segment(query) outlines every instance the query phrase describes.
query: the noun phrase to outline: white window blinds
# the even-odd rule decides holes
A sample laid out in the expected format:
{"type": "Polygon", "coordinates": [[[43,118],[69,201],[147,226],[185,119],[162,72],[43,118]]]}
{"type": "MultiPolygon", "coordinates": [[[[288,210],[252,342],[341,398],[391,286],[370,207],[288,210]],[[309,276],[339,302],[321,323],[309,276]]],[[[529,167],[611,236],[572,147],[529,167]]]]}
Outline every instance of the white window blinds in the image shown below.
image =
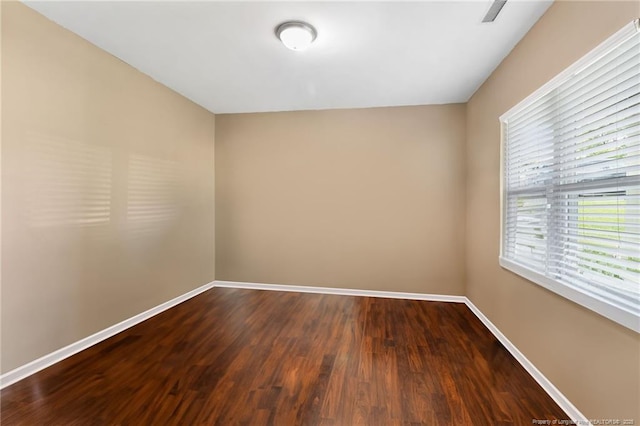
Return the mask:
{"type": "Polygon", "coordinates": [[[503,141],[503,212],[501,264],[541,284],[640,332],[640,36],[638,22],[634,21],[502,117],[503,141]]]}

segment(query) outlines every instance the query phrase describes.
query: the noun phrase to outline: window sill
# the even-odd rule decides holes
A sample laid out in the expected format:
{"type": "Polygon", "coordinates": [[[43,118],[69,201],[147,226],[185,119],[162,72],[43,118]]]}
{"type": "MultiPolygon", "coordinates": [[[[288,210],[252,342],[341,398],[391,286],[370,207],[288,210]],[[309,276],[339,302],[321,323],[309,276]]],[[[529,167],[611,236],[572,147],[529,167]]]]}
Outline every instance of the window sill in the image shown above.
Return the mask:
{"type": "Polygon", "coordinates": [[[528,268],[511,260],[500,257],[499,260],[500,266],[537,284],[559,295],[593,311],[640,334],[640,317],[635,313],[614,305],[596,296],[584,292],[577,288],[556,281],[531,270],[528,268]]]}

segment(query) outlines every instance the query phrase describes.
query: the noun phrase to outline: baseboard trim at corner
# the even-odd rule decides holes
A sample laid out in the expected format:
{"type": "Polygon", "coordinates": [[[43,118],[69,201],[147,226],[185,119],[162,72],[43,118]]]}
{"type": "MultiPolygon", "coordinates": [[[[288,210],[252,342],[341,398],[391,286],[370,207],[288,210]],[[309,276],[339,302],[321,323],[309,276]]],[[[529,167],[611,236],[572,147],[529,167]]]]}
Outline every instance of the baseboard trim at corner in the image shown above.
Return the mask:
{"type": "Polygon", "coordinates": [[[8,372],[0,376],[0,389],[7,387],[23,379],[71,356],[119,333],[152,317],[189,299],[214,287],[213,282],[211,282],[152,308],[114,325],[33,361],[8,372]]]}
{"type": "Polygon", "coordinates": [[[535,366],[532,362],[528,360],[525,356],[466,296],[465,303],[469,308],[511,354],[536,381],[544,390],[565,412],[574,422],[584,425],[591,425],[588,419],[571,403],[569,399],[556,388],[551,381],[544,376],[535,366]]]}
{"type": "Polygon", "coordinates": [[[216,281],[212,284],[216,287],[245,289],[294,292],[338,295],[357,296],[402,299],[432,301],[462,303],[466,303],[466,296],[432,294],[412,293],[370,290],[350,289],[326,287],[309,286],[274,284],[255,283],[226,281],[216,281]]]}
{"type": "Polygon", "coordinates": [[[364,290],[306,286],[223,281],[214,281],[214,287],[297,292],[357,296],[362,296],[448,302],[465,303],[469,308],[544,390],[574,422],[585,425],[591,425],[587,418],[571,403],[569,399],[556,388],[550,380],[546,378],[502,332],[465,296],[443,295],[364,290]]]}
{"type": "Polygon", "coordinates": [[[465,303],[469,308],[547,393],[565,412],[574,421],[586,425],[591,425],[587,418],[549,381],[486,316],[465,296],[396,292],[293,285],[271,284],[223,281],[213,281],[105,329],[6,373],[0,376],[0,389],[7,387],[23,379],[123,331],[214,287],[279,291],[388,298],[461,303],[465,303]]]}

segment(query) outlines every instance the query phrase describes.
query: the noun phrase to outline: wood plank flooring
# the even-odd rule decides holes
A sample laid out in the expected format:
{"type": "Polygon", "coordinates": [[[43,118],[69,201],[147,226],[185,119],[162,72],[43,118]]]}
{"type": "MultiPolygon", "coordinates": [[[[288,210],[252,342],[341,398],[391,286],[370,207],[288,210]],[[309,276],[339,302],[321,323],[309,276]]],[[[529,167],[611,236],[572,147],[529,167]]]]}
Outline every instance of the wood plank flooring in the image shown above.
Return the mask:
{"type": "Polygon", "coordinates": [[[533,419],[567,419],[566,415],[499,343],[464,304],[217,288],[206,292],[1,391],[1,424],[11,425],[362,425],[531,425],[533,419]]]}

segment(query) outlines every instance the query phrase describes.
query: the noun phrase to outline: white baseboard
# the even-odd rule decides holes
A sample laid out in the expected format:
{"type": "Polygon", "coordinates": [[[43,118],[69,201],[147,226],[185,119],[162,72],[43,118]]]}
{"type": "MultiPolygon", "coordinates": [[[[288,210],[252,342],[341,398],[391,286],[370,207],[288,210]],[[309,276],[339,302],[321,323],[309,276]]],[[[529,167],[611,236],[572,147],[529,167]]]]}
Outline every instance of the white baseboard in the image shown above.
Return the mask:
{"type": "Polygon", "coordinates": [[[351,289],[324,287],[274,284],[253,283],[226,281],[216,281],[212,284],[216,287],[277,291],[279,291],[340,295],[357,296],[419,300],[445,302],[465,303],[467,297],[463,296],[433,294],[411,293],[369,290],[351,289]]]}
{"type": "Polygon", "coordinates": [[[413,293],[319,287],[222,281],[214,281],[175,298],[119,323],[6,373],[0,376],[0,390],[66,358],[92,346],[203,292],[215,287],[280,291],[389,298],[445,302],[465,303],[469,308],[536,381],[565,412],[571,419],[581,424],[590,425],[587,418],[541,373],[467,297],[463,296],[413,293]]]}
{"type": "Polygon", "coordinates": [[[349,289],[290,285],[219,281],[214,281],[214,287],[283,291],[326,294],[378,297],[389,298],[465,303],[470,309],[512,355],[572,420],[579,424],[590,425],[588,420],[552,383],[517,348],[467,297],[463,296],[411,293],[349,289]]]}
{"type": "Polygon", "coordinates": [[[525,356],[469,299],[465,297],[465,303],[469,308],[492,333],[500,342],[525,369],[557,404],[563,409],[570,419],[581,425],[591,425],[588,419],[571,403],[569,399],[556,388],[551,381],[544,376],[535,366],[532,362],[528,360],[525,356]]]}
{"type": "Polygon", "coordinates": [[[69,345],[58,350],[8,372],[0,376],[0,390],[35,373],[48,367],[123,331],[205,291],[214,287],[213,283],[209,283],[202,286],[141,313],[69,345]]]}

